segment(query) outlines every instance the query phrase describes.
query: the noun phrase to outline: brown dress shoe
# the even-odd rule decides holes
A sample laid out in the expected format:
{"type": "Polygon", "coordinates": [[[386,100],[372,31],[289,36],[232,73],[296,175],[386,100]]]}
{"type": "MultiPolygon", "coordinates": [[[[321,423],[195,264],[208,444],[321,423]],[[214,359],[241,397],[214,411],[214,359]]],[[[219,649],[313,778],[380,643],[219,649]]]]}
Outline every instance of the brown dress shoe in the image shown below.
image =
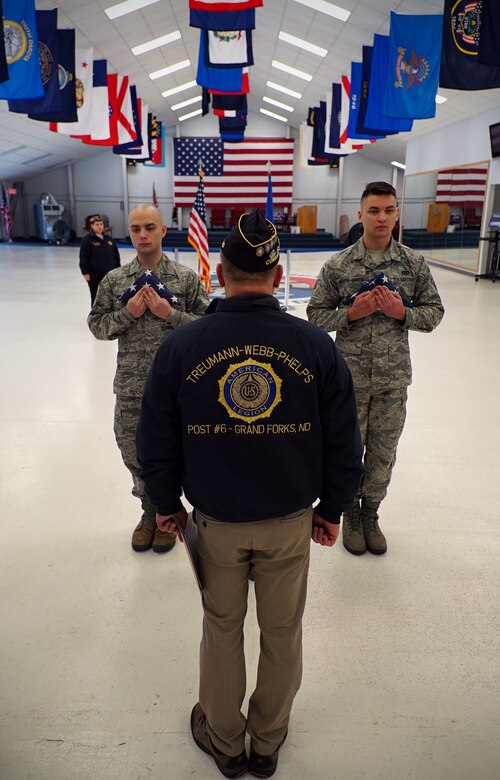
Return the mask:
{"type": "Polygon", "coordinates": [[[132,548],[136,551],[141,552],[149,550],[152,546],[155,535],[156,528],[156,524],[154,520],[145,520],[143,517],[135,529],[132,536],[132,548]]]}
{"type": "Polygon", "coordinates": [[[170,551],[174,546],[176,541],[176,537],[174,534],[162,531],[157,527],[155,531],[154,536],[152,543],[152,548],[154,552],[160,553],[164,553],[170,551]]]}
{"type": "Polygon", "coordinates": [[[277,768],[278,758],[280,749],[286,739],[288,731],[287,731],[279,745],[273,753],[269,755],[262,755],[258,753],[251,746],[248,764],[248,772],[253,776],[259,778],[268,778],[274,775],[277,768]]]}
{"type": "Polygon", "coordinates": [[[220,772],[227,778],[237,778],[246,774],[248,765],[248,759],[245,751],[236,757],[229,756],[219,751],[212,743],[207,727],[207,720],[199,702],[194,707],[191,714],[191,730],[193,738],[197,746],[204,752],[213,758],[220,772]]]}

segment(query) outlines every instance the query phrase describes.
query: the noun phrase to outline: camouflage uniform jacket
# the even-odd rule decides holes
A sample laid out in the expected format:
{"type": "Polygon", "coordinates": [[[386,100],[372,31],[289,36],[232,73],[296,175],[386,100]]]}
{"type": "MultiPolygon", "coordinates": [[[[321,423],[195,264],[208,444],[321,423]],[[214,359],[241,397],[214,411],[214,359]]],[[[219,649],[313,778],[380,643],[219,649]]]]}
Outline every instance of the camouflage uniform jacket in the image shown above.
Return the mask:
{"type": "Polygon", "coordinates": [[[128,264],[109,272],[100,284],[94,304],[88,317],[89,328],[96,338],[102,340],[118,339],[117,367],[112,391],[119,397],[140,399],[149,369],[159,345],[174,329],[203,315],[209,303],[208,296],[196,273],[185,266],[177,264],[163,254],[160,262],[154,270],[155,274],[179,300],[172,305],[174,310],[168,320],[162,320],[147,309],[141,317],[135,319],[117,299],[144,271],[136,258],[128,264]]]}
{"type": "Polygon", "coordinates": [[[379,260],[372,259],[361,238],[352,246],[340,252],[327,261],[321,270],[307,310],[308,317],[313,322],[328,331],[336,331],[336,344],[341,350],[351,370],[356,388],[379,392],[383,390],[404,388],[411,383],[411,364],[408,340],[408,330],[430,332],[438,325],[444,315],[444,308],[429,268],[424,258],[409,248],[392,239],[387,249],[379,260]],[[400,322],[379,312],[351,323],[347,319],[348,306],[341,304],[344,298],[350,296],[382,270],[404,296],[412,301],[413,308],[406,308],[406,321],[400,322]]]}

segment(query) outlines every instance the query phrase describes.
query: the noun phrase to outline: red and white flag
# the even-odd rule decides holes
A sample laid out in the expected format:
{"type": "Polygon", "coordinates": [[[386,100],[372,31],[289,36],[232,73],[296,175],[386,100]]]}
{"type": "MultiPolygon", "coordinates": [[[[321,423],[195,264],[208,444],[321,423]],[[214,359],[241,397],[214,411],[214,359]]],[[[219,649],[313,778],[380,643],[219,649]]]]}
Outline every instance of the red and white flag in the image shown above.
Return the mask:
{"type": "Polygon", "coordinates": [[[113,146],[136,140],[137,134],[134,121],[128,76],[121,76],[117,74],[107,74],[109,105],[109,123],[110,133],[107,139],[97,139],[89,135],[83,137],[82,141],[88,144],[106,146],[113,146]]]}

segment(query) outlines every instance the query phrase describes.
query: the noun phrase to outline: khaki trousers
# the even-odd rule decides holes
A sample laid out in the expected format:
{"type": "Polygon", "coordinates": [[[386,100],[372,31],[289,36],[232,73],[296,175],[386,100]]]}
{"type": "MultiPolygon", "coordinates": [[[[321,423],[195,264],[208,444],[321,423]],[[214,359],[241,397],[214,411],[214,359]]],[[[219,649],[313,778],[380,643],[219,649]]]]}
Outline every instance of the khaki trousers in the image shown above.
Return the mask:
{"type": "Polygon", "coordinates": [[[255,751],[265,755],[272,753],[279,745],[286,732],[294,698],[300,686],[302,674],[302,619],[306,598],[313,508],[308,507],[286,517],[246,523],[229,523],[219,522],[197,511],[198,544],[203,592],[203,634],[200,649],[200,704],[207,717],[211,739],[216,747],[227,755],[236,756],[245,748],[245,730],[250,734],[255,751]],[[257,616],[260,631],[260,650],[256,686],[250,698],[247,719],[241,712],[246,686],[243,627],[247,608],[249,574],[253,569],[257,616]]]}

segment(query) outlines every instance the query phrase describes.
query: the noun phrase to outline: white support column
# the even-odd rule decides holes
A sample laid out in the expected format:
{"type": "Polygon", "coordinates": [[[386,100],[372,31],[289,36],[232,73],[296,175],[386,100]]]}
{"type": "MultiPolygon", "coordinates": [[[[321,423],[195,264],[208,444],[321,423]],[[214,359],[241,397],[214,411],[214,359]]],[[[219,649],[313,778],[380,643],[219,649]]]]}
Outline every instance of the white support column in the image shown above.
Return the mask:
{"type": "Polygon", "coordinates": [[[124,235],[128,235],[128,224],[129,202],[128,182],[127,173],[127,167],[126,158],[122,156],[122,192],[123,196],[124,220],[124,235]]]}
{"type": "Polygon", "coordinates": [[[341,157],[339,160],[338,177],[337,202],[336,208],[335,233],[337,238],[341,237],[340,236],[340,223],[342,203],[343,177],[344,179],[344,162],[345,158],[341,157]]]}

